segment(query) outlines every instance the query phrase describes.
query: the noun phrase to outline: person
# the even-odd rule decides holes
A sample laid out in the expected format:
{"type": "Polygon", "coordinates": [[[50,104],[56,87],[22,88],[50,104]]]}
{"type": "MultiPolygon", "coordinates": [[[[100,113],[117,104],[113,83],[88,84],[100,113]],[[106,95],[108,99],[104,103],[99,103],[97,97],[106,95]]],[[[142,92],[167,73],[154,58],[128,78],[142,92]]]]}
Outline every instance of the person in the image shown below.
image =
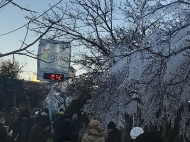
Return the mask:
{"type": "Polygon", "coordinates": [[[65,116],[65,118],[63,122],[63,131],[64,141],[67,141],[65,142],[69,141],[70,142],[71,135],[71,131],[70,127],[71,129],[71,124],[72,118],[71,114],[67,113],[63,116],[65,116]]]}
{"type": "Polygon", "coordinates": [[[71,137],[70,141],[73,142],[77,142],[79,137],[80,126],[80,122],[79,122],[77,114],[74,114],[72,118],[71,127],[71,137]]]}
{"type": "Polygon", "coordinates": [[[49,128],[48,131],[50,137],[51,135],[51,121],[50,117],[49,110],[48,108],[44,108],[42,111],[43,114],[44,112],[45,116],[47,114],[49,121],[49,128]]]}
{"type": "Polygon", "coordinates": [[[89,130],[87,130],[82,139],[82,142],[105,142],[104,136],[101,132],[99,128],[99,121],[97,120],[91,120],[89,124],[89,130]]]}
{"type": "Polygon", "coordinates": [[[121,142],[121,133],[120,132],[116,127],[115,123],[112,121],[108,124],[108,136],[106,140],[106,142],[121,142]]]}
{"type": "Polygon", "coordinates": [[[12,134],[12,139],[17,142],[28,142],[29,136],[29,134],[33,125],[34,125],[34,123],[30,118],[30,113],[28,109],[24,109],[21,113],[20,117],[13,122],[9,128],[8,132],[11,132],[12,134]]]}
{"type": "Polygon", "coordinates": [[[48,140],[49,134],[49,128],[50,130],[49,125],[49,119],[48,115],[45,115],[41,114],[41,115],[38,122],[35,124],[30,133],[29,140],[29,142],[46,142],[48,140]]]}
{"type": "Polygon", "coordinates": [[[59,113],[59,109],[58,108],[54,108],[52,111],[52,121],[53,121],[58,117],[59,113]]]}
{"type": "Polygon", "coordinates": [[[140,134],[135,140],[135,142],[163,142],[164,141],[162,137],[160,137],[162,136],[155,132],[147,132],[140,134]]]}
{"type": "Polygon", "coordinates": [[[36,123],[38,123],[41,118],[41,116],[46,115],[49,120],[49,127],[48,132],[50,137],[51,135],[51,120],[49,114],[49,109],[48,108],[44,108],[43,107],[42,112],[39,112],[36,118],[36,123]]]}
{"type": "Polygon", "coordinates": [[[60,108],[59,113],[61,112],[65,113],[64,112],[63,108],[60,108]]]}
{"type": "MultiPolygon", "coordinates": [[[[36,119],[36,123],[38,123],[39,120],[42,113],[49,116],[49,110],[48,108],[42,108],[42,110],[38,112],[36,119]]],[[[51,117],[49,117],[49,118],[50,118],[51,117]]]]}
{"type": "Polygon", "coordinates": [[[58,117],[54,119],[56,120],[53,121],[53,127],[54,131],[53,142],[63,142],[64,138],[63,132],[64,130],[64,117],[63,113],[59,113],[58,117]]]}
{"type": "Polygon", "coordinates": [[[5,128],[3,126],[5,122],[5,117],[4,113],[0,111],[0,142],[7,142],[8,138],[7,132],[5,128]]]}
{"type": "Polygon", "coordinates": [[[132,130],[130,132],[130,137],[131,137],[129,141],[130,142],[135,142],[136,136],[137,138],[140,134],[144,133],[144,130],[140,127],[136,127],[132,128],[132,130]]]}

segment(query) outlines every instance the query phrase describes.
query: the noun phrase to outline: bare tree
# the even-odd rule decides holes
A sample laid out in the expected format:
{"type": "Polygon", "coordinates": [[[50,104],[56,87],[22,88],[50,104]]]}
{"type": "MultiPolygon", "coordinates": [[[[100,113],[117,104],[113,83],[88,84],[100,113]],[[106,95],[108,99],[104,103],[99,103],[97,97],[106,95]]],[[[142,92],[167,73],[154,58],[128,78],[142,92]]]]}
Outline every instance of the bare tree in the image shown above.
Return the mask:
{"type": "Polygon", "coordinates": [[[104,70],[103,66],[110,65],[106,62],[108,61],[108,57],[115,46],[119,44],[120,40],[117,36],[115,30],[117,26],[117,22],[121,20],[118,17],[118,8],[114,1],[106,0],[72,0],[70,1],[66,1],[63,6],[57,6],[57,10],[53,9],[48,14],[44,15],[42,19],[35,19],[35,16],[31,17],[27,17],[37,26],[30,26],[30,29],[38,34],[42,34],[46,28],[48,28],[50,24],[54,23],[49,31],[49,34],[45,37],[51,39],[63,40],[71,42],[72,40],[72,49],[79,52],[78,58],[73,58],[74,63],[82,65],[83,69],[85,67],[90,71],[97,71],[104,70]]]}
{"type": "Polygon", "coordinates": [[[21,73],[23,68],[26,64],[20,65],[18,61],[15,61],[14,57],[13,56],[13,61],[9,60],[1,62],[0,73],[2,78],[3,77],[4,79],[11,80],[12,91],[10,92],[12,93],[14,97],[13,99],[14,113],[15,118],[16,116],[15,117],[16,112],[16,91],[19,91],[16,89],[21,89],[15,86],[17,86],[16,83],[19,78],[19,74],[21,73]]]}

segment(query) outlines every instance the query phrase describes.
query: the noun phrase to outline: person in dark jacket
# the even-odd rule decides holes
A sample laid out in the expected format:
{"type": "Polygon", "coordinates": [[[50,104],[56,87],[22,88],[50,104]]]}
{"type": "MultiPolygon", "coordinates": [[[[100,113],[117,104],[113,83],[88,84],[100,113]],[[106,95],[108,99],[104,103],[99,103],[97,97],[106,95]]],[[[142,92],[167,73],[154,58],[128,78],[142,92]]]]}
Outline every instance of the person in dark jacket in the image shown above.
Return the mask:
{"type": "Polygon", "coordinates": [[[71,135],[71,128],[70,130],[72,118],[71,114],[67,113],[65,114],[65,118],[63,122],[63,129],[64,141],[67,141],[65,142],[70,141],[71,135]]]}
{"type": "Polygon", "coordinates": [[[29,140],[29,142],[46,142],[48,140],[49,134],[49,128],[50,130],[49,125],[49,119],[47,115],[41,115],[39,119],[38,123],[35,124],[30,133],[29,140]]]}
{"type": "Polygon", "coordinates": [[[41,116],[43,115],[47,115],[47,116],[49,120],[49,127],[48,132],[50,137],[51,135],[51,120],[49,114],[49,109],[48,108],[44,108],[43,107],[42,112],[38,113],[36,120],[36,123],[38,123],[40,119],[41,116]]]}
{"type": "Polygon", "coordinates": [[[44,108],[40,111],[39,112],[37,115],[36,119],[36,123],[38,123],[40,119],[40,117],[42,113],[47,113],[45,114],[49,116],[49,109],[48,108],[44,108]]]}
{"type": "Polygon", "coordinates": [[[63,142],[64,138],[63,132],[64,128],[64,116],[61,112],[54,121],[53,124],[54,134],[53,138],[53,142],[63,142]]]}
{"type": "Polygon", "coordinates": [[[140,134],[135,140],[135,142],[163,142],[164,141],[162,137],[160,137],[162,136],[155,132],[147,132],[140,134]]]}
{"type": "Polygon", "coordinates": [[[12,123],[10,127],[9,128],[8,132],[12,131],[13,132],[12,135],[12,139],[17,142],[28,142],[29,136],[31,129],[34,124],[34,123],[30,118],[30,113],[28,109],[24,109],[21,113],[20,117],[12,123]]]}
{"type": "Polygon", "coordinates": [[[71,137],[70,141],[73,142],[77,142],[79,137],[80,125],[80,121],[79,123],[77,114],[74,114],[72,118],[71,127],[71,136],[69,137],[71,137]]]}
{"type": "Polygon", "coordinates": [[[41,111],[44,112],[48,115],[49,123],[49,135],[51,135],[51,121],[49,113],[49,109],[47,108],[45,108],[41,111]]]}
{"type": "Polygon", "coordinates": [[[6,130],[3,126],[5,122],[5,117],[4,113],[0,111],[0,142],[7,142],[8,138],[8,136],[6,130]]]}
{"type": "Polygon", "coordinates": [[[112,121],[108,124],[108,132],[109,130],[108,136],[106,140],[106,142],[121,142],[121,133],[116,127],[115,123],[112,121]]]}

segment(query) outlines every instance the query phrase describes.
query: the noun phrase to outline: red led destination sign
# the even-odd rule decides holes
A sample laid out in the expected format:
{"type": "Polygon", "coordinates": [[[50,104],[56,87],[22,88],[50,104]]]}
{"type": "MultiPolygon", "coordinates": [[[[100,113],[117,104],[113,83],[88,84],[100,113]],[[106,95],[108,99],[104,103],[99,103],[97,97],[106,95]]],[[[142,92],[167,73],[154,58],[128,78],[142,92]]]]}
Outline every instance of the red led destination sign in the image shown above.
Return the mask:
{"type": "Polygon", "coordinates": [[[64,75],[62,74],[58,74],[48,73],[44,73],[43,79],[55,80],[59,81],[63,81],[64,77],[64,75]]]}

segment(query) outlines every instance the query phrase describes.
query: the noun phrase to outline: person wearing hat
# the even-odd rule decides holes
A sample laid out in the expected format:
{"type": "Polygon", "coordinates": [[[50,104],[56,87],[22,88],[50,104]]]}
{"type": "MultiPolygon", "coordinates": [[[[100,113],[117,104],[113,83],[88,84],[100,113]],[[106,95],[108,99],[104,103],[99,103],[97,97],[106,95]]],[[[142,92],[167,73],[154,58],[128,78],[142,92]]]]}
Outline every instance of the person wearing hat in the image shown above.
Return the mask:
{"type": "Polygon", "coordinates": [[[54,135],[53,136],[53,142],[63,142],[64,138],[64,133],[63,135],[64,127],[64,113],[59,112],[58,116],[57,117],[53,122],[54,135]]]}
{"type": "Polygon", "coordinates": [[[8,138],[8,136],[6,130],[3,126],[5,122],[5,117],[4,113],[0,111],[0,142],[7,142],[8,138]]]}
{"type": "Polygon", "coordinates": [[[41,115],[38,122],[33,126],[31,132],[30,131],[29,141],[27,142],[45,142],[47,141],[49,136],[50,136],[49,131],[50,128],[49,125],[50,122],[49,117],[46,113],[46,116],[45,114],[41,114],[41,115]]]}
{"type": "Polygon", "coordinates": [[[71,127],[71,134],[70,138],[71,136],[70,141],[73,142],[77,142],[79,137],[79,133],[81,126],[80,128],[80,123],[78,119],[78,115],[75,113],[72,118],[71,127]]]}
{"type": "Polygon", "coordinates": [[[28,142],[29,136],[31,129],[34,124],[34,123],[30,118],[30,113],[28,109],[24,109],[21,113],[20,117],[13,122],[9,128],[8,132],[10,132],[11,130],[12,134],[12,139],[14,139],[14,141],[19,142],[28,142]]]}
{"type": "Polygon", "coordinates": [[[89,130],[87,130],[82,139],[82,142],[105,142],[104,135],[100,132],[99,127],[99,121],[97,120],[91,120],[89,124],[89,130]]]}
{"type": "Polygon", "coordinates": [[[65,118],[63,124],[63,129],[64,127],[63,133],[64,131],[63,136],[64,134],[64,141],[69,142],[71,141],[71,129],[72,115],[72,114],[68,112],[66,113],[65,114],[65,118]]]}
{"type": "Polygon", "coordinates": [[[131,139],[130,138],[129,142],[134,142],[137,137],[141,134],[145,132],[144,131],[141,127],[135,127],[130,131],[130,135],[131,139]]]}
{"type": "Polygon", "coordinates": [[[112,121],[108,124],[108,136],[106,140],[106,142],[121,142],[121,133],[120,132],[116,127],[115,123],[112,121]]]}

